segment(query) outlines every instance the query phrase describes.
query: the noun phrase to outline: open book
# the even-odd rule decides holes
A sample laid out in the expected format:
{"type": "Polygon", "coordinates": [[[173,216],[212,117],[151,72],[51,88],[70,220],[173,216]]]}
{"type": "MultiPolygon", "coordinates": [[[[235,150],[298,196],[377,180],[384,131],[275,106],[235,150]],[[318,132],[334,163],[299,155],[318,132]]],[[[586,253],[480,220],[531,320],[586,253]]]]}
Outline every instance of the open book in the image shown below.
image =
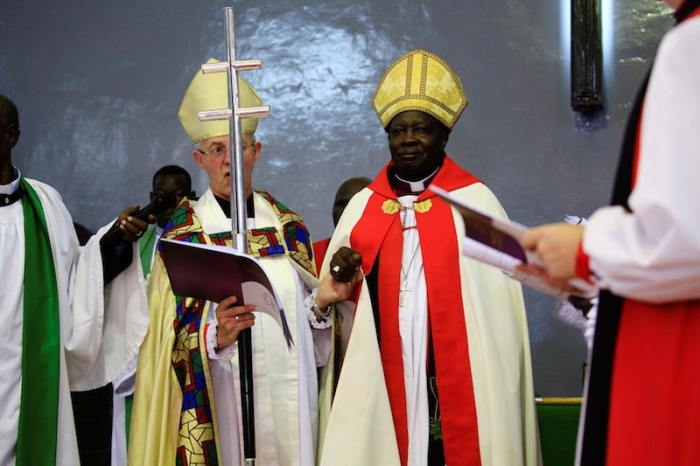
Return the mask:
{"type": "Polygon", "coordinates": [[[441,188],[430,185],[430,189],[455,208],[461,215],[465,228],[465,237],[462,244],[462,254],[466,256],[499,268],[509,276],[533,288],[564,300],[568,300],[570,294],[585,297],[593,297],[598,292],[593,285],[581,279],[572,279],[569,284],[578,289],[581,293],[571,293],[549,285],[535,275],[516,270],[517,265],[528,264],[542,265],[540,258],[535,252],[525,250],[520,243],[528,228],[515,222],[511,222],[492,217],[488,214],[454,197],[448,192],[441,188]]]}
{"type": "Polygon", "coordinates": [[[255,304],[255,311],[266,313],[275,319],[283,331],[287,344],[291,348],[294,344],[281,302],[269,278],[256,259],[231,247],[176,241],[164,238],[160,242],[163,260],[167,271],[173,292],[177,296],[199,298],[218,303],[229,296],[237,296],[239,304],[255,304]]]}

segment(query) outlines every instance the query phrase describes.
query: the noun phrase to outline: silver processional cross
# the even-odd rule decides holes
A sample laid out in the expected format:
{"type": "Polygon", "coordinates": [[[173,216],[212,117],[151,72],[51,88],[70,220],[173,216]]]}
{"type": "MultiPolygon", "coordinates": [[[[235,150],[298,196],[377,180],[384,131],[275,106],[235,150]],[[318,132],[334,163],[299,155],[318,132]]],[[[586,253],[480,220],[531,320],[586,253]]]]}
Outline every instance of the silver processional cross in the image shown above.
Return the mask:
{"type": "MultiPolygon", "coordinates": [[[[240,118],[259,118],[270,114],[269,106],[239,108],[239,94],[237,74],[240,71],[253,70],[262,68],[262,60],[236,60],[233,11],[232,7],[225,7],[227,47],[227,62],[203,64],[201,68],[203,73],[228,72],[228,86],[229,108],[199,112],[200,121],[229,119],[230,123],[230,146],[233,150],[228,151],[233,175],[230,180],[231,188],[231,214],[233,245],[239,252],[248,253],[247,242],[247,221],[243,159],[240,123],[240,118]]],[[[253,387],[251,329],[245,329],[238,338],[240,375],[241,383],[241,403],[245,464],[249,466],[255,465],[255,430],[253,387]]]]}

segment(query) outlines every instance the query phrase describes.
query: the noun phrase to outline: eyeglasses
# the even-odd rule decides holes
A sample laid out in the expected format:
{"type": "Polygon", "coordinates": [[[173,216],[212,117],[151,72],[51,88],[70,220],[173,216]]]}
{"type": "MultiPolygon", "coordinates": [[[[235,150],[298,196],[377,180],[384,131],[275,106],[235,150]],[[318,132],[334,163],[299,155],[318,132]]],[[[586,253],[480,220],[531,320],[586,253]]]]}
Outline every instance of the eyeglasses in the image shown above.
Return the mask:
{"type": "MultiPolygon", "coordinates": [[[[200,149],[197,151],[203,155],[209,155],[213,160],[218,160],[222,158],[224,154],[228,153],[231,149],[220,146],[216,146],[208,152],[200,149]]],[[[243,145],[241,149],[245,152],[248,148],[254,147],[251,145],[243,145]]]]}
{"type": "Polygon", "coordinates": [[[223,157],[223,155],[229,152],[230,148],[225,148],[221,146],[216,146],[207,152],[200,149],[198,149],[198,152],[204,155],[206,155],[210,156],[213,160],[217,160],[223,157]]]}

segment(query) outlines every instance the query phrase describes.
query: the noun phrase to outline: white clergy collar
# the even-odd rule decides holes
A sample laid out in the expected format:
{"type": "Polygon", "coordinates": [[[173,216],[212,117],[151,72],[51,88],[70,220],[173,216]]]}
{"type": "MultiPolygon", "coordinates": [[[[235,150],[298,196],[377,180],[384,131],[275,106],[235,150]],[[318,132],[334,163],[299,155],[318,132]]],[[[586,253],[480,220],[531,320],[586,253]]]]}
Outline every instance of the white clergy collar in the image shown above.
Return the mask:
{"type": "Polygon", "coordinates": [[[427,187],[440,169],[440,166],[428,176],[421,180],[415,181],[411,181],[405,180],[400,177],[396,174],[395,176],[397,183],[397,190],[409,194],[414,193],[419,194],[423,192],[427,187]]]}
{"type": "Polygon", "coordinates": [[[20,189],[20,185],[19,181],[20,175],[18,170],[13,167],[13,174],[14,176],[13,181],[8,184],[4,185],[0,185],[0,207],[3,207],[12,204],[21,198],[23,193],[20,189]]]}

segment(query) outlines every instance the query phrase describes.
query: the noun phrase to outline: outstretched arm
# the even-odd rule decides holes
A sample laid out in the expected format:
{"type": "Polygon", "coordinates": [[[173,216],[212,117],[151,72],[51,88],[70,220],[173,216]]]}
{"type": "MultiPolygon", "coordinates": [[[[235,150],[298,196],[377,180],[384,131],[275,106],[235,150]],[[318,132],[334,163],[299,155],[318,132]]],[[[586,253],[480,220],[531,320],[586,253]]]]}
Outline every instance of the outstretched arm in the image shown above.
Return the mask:
{"type": "Polygon", "coordinates": [[[109,283],[118,275],[126,269],[131,263],[132,258],[131,249],[131,244],[139,239],[148,228],[148,223],[155,223],[155,216],[149,215],[145,221],[135,216],[139,211],[139,206],[135,205],[126,209],[120,214],[110,230],[107,231],[100,240],[101,251],[103,259],[103,270],[105,283],[109,283]]]}

